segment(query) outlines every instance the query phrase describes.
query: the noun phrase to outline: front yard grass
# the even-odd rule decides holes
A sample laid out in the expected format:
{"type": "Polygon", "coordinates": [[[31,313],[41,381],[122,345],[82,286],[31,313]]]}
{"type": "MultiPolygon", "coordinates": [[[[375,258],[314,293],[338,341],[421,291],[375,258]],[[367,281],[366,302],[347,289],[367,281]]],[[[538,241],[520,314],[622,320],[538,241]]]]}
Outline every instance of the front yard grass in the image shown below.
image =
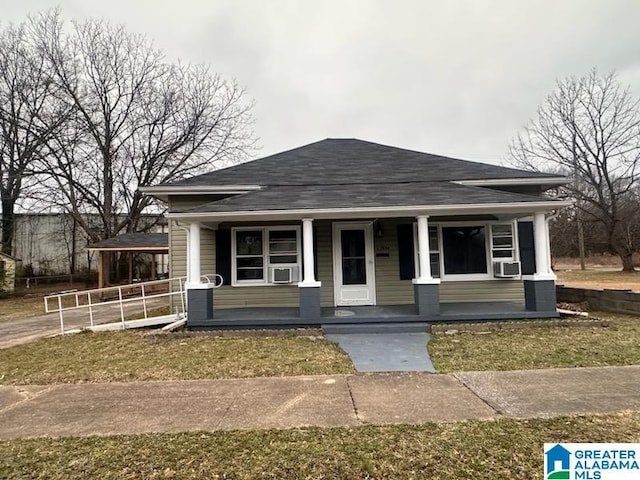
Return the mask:
{"type": "Polygon", "coordinates": [[[597,269],[580,270],[580,268],[568,270],[560,270],[556,272],[558,278],[556,283],[570,287],[597,289],[624,289],[639,290],[640,286],[640,271],[631,272],[627,272],[597,269]]]}
{"type": "Polygon", "coordinates": [[[5,298],[0,298],[0,323],[41,315],[45,314],[43,296],[9,296],[5,298]]]}
{"type": "Polygon", "coordinates": [[[68,479],[98,478],[103,479],[139,479],[162,478],[189,479],[211,478],[226,479],[417,479],[447,480],[488,479],[534,479],[543,477],[543,442],[640,442],[640,412],[628,412],[604,416],[564,417],[551,419],[472,421],[448,424],[428,424],[417,426],[370,426],[351,428],[317,428],[164,434],[74,438],[47,438],[0,441],[0,477],[8,479],[29,478],[68,479]]]}
{"type": "Polygon", "coordinates": [[[598,312],[593,312],[595,316],[609,320],[609,326],[578,327],[534,327],[515,330],[492,331],[488,333],[460,333],[449,335],[443,333],[434,335],[427,347],[435,367],[441,373],[461,371],[510,370],[562,367],[591,367],[640,364],[640,317],[598,312]]]}
{"type": "Polygon", "coordinates": [[[87,333],[42,339],[35,342],[0,350],[0,384],[41,384],[151,380],[181,380],[275,376],[352,373],[354,369],[347,355],[334,344],[321,338],[292,336],[228,338],[213,337],[206,335],[190,337],[172,336],[160,337],[146,336],[141,332],[115,332],[87,333]]]}

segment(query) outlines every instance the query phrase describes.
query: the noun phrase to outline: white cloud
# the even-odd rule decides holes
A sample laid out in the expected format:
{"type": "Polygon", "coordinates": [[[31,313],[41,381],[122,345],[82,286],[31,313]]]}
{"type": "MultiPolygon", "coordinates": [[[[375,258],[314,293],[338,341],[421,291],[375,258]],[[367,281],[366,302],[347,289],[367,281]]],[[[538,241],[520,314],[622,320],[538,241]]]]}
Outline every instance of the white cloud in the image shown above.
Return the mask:
{"type": "Polygon", "coordinates": [[[219,1],[81,0],[3,0],[3,18],[19,22],[28,13],[60,4],[66,18],[94,16],[125,24],[133,31],[148,34],[169,56],[189,62],[210,62],[212,69],[247,86],[250,96],[256,99],[256,131],[267,154],[326,137],[355,137],[426,151],[497,162],[512,136],[535,114],[536,107],[553,88],[557,78],[583,74],[595,65],[604,71],[618,69],[621,81],[630,84],[636,96],[640,95],[640,59],[637,54],[640,31],[634,23],[640,14],[640,3],[623,0],[518,0],[458,0],[431,2],[402,0],[338,1],[231,0],[219,1]]]}

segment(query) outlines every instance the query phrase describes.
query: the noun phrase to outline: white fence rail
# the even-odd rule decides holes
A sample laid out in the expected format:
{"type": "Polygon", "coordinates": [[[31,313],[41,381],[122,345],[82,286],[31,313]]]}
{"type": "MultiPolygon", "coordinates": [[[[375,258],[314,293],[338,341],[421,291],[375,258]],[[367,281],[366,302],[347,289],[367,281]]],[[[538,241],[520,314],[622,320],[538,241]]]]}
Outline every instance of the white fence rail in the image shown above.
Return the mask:
{"type": "MultiPolygon", "coordinates": [[[[152,309],[170,305],[173,298],[177,299],[174,305],[176,315],[181,315],[183,319],[186,314],[185,277],[176,277],[167,279],[81,291],[68,291],[44,297],[45,311],[49,313],[58,313],[61,333],[65,334],[65,315],[69,316],[72,312],[76,320],[84,315],[88,315],[88,326],[93,327],[99,322],[112,321],[116,320],[114,313],[118,315],[123,329],[127,328],[125,311],[127,307],[136,306],[145,320],[155,316],[152,309]],[[110,317],[101,321],[95,317],[100,313],[110,317]]],[[[222,284],[222,277],[216,274],[216,288],[222,284]]],[[[211,283],[211,279],[207,276],[201,276],[207,283],[211,283]]]]}

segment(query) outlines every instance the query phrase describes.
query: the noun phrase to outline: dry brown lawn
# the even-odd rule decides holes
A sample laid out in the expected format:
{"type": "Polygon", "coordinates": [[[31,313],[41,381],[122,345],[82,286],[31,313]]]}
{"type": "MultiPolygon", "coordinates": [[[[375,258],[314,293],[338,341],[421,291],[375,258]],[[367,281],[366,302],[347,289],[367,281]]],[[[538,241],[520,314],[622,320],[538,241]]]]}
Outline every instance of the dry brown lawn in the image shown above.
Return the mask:
{"type": "Polygon", "coordinates": [[[0,323],[13,320],[17,320],[34,316],[45,314],[43,296],[11,296],[13,297],[1,298],[0,301],[0,323]]]}
{"type": "Polygon", "coordinates": [[[0,350],[0,382],[7,384],[43,384],[122,381],[184,380],[255,377],[266,376],[315,375],[353,373],[354,369],[349,357],[336,345],[322,338],[296,336],[224,338],[205,335],[187,337],[176,335],[156,336],[140,331],[88,333],[45,338],[30,343],[0,350]]]}
{"type": "Polygon", "coordinates": [[[369,426],[350,428],[308,428],[284,430],[255,430],[131,435],[24,439],[0,441],[0,478],[11,479],[37,478],[42,479],[258,479],[420,479],[443,480],[494,479],[537,479],[543,477],[543,443],[564,441],[583,442],[640,442],[640,412],[626,412],[602,416],[563,417],[548,419],[473,421],[444,424],[369,426]]]}
{"type": "Polygon", "coordinates": [[[603,267],[597,268],[591,267],[583,271],[578,268],[572,269],[556,271],[558,279],[556,283],[570,287],[597,289],[620,289],[640,291],[640,271],[632,272],[623,272],[619,269],[613,270],[609,267],[603,267]]]}
{"type": "Polygon", "coordinates": [[[488,331],[480,333],[466,332],[450,335],[443,333],[434,335],[428,346],[435,368],[442,373],[462,371],[511,370],[550,368],[594,367],[640,364],[640,317],[604,312],[593,312],[594,317],[607,320],[601,324],[594,323],[593,326],[558,326],[519,328],[521,329],[488,331]]]}

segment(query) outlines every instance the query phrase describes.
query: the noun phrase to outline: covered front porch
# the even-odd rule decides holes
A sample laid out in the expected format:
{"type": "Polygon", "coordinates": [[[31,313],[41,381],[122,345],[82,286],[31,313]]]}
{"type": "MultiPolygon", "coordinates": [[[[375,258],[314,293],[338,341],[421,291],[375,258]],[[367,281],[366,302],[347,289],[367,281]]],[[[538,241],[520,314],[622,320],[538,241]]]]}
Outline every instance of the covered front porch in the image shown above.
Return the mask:
{"type": "Polygon", "coordinates": [[[188,326],[194,328],[273,327],[346,324],[474,321],[557,317],[554,276],[550,268],[545,212],[513,212],[497,214],[475,216],[429,215],[377,218],[320,218],[286,219],[260,223],[226,219],[222,222],[191,221],[179,227],[185,235],[188,309],[188,326]],[[494,268],[505,259],[518,268],[518,273],[506,277],[494,268]],[[200,279],[213,273],[223,278],[222,285],[203,284],[200,279]],[[479,261],[460,258],[460,251],[468,257],[480,253],[487,256],[479,261]],[[529,227],[529,241],[520,231],[522,218],[529,227]],[[481,235],[480,247],[472,245],[473,235],[481,235]],[[462,236],[457,246],[450,246],[454,235],[462,236]],[[285,279],[276,278],[283,270],[286,274],[285,279]],[[469,275],[454,269],[470,269],[469,275]]]}

